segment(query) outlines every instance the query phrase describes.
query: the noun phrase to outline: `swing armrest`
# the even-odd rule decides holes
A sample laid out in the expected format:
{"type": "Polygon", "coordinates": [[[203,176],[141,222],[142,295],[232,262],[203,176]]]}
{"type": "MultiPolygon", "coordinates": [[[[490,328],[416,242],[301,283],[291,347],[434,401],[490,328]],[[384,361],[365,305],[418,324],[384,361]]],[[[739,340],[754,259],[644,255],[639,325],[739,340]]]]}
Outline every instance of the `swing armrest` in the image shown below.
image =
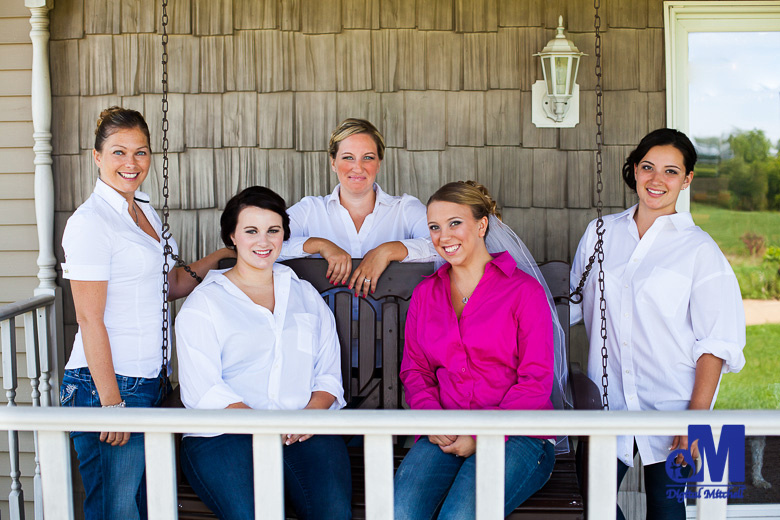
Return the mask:
{"type": "Polygon", "coordinates": [[[598,386],[583,373],[577,365],[570,367],[570,376],[572,395],[575,410],[598,410],[602,409],[601,395],[598,386]]]}

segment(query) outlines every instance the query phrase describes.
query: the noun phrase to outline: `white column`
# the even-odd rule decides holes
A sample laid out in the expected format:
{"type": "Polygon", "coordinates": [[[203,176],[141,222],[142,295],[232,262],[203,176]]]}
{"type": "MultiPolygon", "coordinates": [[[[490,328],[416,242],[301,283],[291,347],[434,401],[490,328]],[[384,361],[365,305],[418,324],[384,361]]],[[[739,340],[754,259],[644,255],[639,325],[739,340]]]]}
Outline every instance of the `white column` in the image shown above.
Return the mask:
{"type": "Polygon", "coordinates": [[[39,436],[40,459],[43,494],[44,515],[47,520],[73,520],[74,516],[70,453],[70,441],[68,431],[40,431],[39,436]]]}
{"type": "Polygon", "coordinates": [[[616,468],[617,452],[616,437],[612,435],[589,436],[588,477],[588,490],[587,513],[588,518],[604,520],[615,520],[616,516],[617,492],[617,472],[616,468]]]}
{"type": "Polygon", "coordinates": [[[476,517],[481,520],[499,520],[504,518],[505,460],[505,440],[503,435],[479,435],[477,439],[476,480],[476,517]]]}
{"type": "Polygon", "coordinates": [[[253,434],[253,443],[254,486],[255,508],[255,518],[264,518],[272,520],[284,520],[283,460],[281,434],[253,434]]]}
{"type": "Polygon", "coordinates": [[[49,22],[48,13],[53,5],[53,0],[24,0],[31,13],[31,29],[30,34],[33,50],[31,96],[35,161],[35,197],[36,217],[39,245],[39,254],[37,262],[39,267],[39,284],[35,294],[54,294],[56,283],[54,244],[54,188],[52,171],[51,92],[48,44],[49,40],[49,22]]]}
{"type": "Polygon", "coordinates": [[[365,435],[364,441],[365,492],[366,506],[366,518],[370,520],[392,520],[394,515],[393,455],[392,436],[387,434],[385,435],[365,435]]]}
{"type": "Polygon", "coordinates": [[[145,449],[148,516],[150,520],[175,520],[178,516],[177,502],[176,463],[174,437],[173,433],[146,433],[144,439],[145,449]]]}

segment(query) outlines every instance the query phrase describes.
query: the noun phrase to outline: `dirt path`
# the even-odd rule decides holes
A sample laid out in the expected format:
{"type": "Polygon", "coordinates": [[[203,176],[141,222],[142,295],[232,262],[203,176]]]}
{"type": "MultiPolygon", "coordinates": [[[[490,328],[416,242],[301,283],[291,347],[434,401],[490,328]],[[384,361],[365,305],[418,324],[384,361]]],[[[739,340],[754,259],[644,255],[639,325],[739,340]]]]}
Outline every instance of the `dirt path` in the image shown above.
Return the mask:
{"type": "Polygon", "coordinates": [[[755,325],[769,323],[780,323],[780,300],[743,300],[747,325],[755,325]]]}

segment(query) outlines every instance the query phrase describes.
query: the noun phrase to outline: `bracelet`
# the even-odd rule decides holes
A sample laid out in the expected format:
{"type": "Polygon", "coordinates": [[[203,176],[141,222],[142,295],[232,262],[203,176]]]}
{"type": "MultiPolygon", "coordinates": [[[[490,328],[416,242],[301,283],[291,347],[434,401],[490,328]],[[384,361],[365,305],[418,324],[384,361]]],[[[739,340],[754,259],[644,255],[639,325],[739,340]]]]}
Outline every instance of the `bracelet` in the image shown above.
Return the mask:
{"type": "Polygon", "coordinates": [[[102,405],[102,408],[124,408],[126,407],[126,403],[125,400],[122,400],[122,401],[116,404],[110,405],[102,405]]]}

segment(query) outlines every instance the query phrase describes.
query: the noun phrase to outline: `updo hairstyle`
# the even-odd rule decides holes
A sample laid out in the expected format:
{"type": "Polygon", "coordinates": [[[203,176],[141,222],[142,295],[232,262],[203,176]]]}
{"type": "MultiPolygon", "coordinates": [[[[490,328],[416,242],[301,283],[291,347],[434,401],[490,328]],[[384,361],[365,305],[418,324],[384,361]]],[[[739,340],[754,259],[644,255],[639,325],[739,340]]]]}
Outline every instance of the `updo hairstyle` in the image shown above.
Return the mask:
{"type": "Polygon", "coordinates": [[[235,232],[240,212],[247,207],[255,207],[272,211],[281,216],[284,236],[283,240],[288,240],[291,234],[288,215],[286,211],[286,204],[283,198],[269,188],[258,186],[253,186],[245,189],[230,199],[227,203],[220,219],[221,233],[221,238],[226,247],[230,249],[235,249],[235,245],[229,236],[235,232]]]}
{"type": "Polygon", "coordinates": [[[101,153],[105,140],[119,130],[132,129],[138,128],[143,132],[146,137],[147,143],[151,152],[150,137],[150,133],[146,122],[142,114],[137,111],[116,106],[111,106],[101,112],[97,120],[94,149],[101,153]]]}
{"type": "Polygon", "coordinates": [[[366,120],[354,118],[348,118],[341,122],[333,131],[330,138],[328,146],[328,152],[332,160],[335,159],[341,142],[350,137],[357,134],[368,134],[376,143],[378,159],[383,161],[385,149],[385,143],[382,135],[373,124],[366,120]]]}
{"type": "MultiPolygon", "coordinates": [[[[490,215],[495,215],[500,220],[501,216],[496,203],[485,186],[469,179],[468,181],[457,181],[446,184],[437,190],[428,200],[427,205],[437,201],[453,203],[470,207],[475,220],[479,220],[490,215]]],[[[489,231],[489,224],[484,236],[486,239],[489,231]]]]}
{"type": "Polygon", "coordinates": [[[653,147],[671,145],[681,152],[683,157],[686,176],[693,171],[697,158],[697,153],[694,146],[688,137],[682,132],[675,129],[665,128],[660,128],[649,133],[641,140],[636,149],[631,152],[627,158],[622,168],[622,176],[627,186],[636,193],[637,190],[634,169],[653,147]]]}

